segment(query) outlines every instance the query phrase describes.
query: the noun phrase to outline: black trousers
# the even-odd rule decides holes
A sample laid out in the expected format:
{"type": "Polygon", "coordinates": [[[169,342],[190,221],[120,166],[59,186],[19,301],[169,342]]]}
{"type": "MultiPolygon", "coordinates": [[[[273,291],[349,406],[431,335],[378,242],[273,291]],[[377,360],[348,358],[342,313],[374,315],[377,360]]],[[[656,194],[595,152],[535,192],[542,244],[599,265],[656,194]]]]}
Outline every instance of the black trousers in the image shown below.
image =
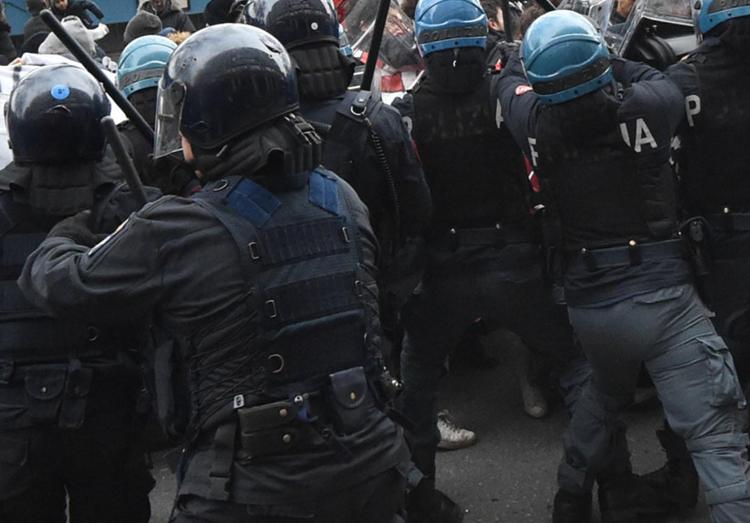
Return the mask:
{"type": "Polygon", "coordinates": [[[10,386],[0,387],[0,410],[3,420],[0,431],[0,523],[57,523],[66,521],[66,503],[71,523],[146,523],[150,517],[149,493],[154,484],[145,462],[141,447],[136,441],[138,437],[134,394],[129,381],[109,376],[97,381],[92,388],[82,426],[75,429],[63,429],[48,420],[43,424],[10,430],[12,413],[10,402],[15,402],[20,416],[33,416],[32,409],[22,403],[23,393],[10,386]]]}
{"type": "Polygon", "coordinates": [[[720,259],[715,261],[712,267],[712,271],[707,280],[708,286],[708,306],[715,314],[713,321],[717,331],[723,338],[727,344],[732,354],[740,381],[746,389],[750,384],[750,276],[750,257],[734,259],[720,259]]]}
{"type": "MultiPolygon", "coordinates": [[[[403,523],[402,517],[406,484],[405,478],[395,468],[357,485],[340,490],[319,498],[313,502],[278,505],[248,505],[231,502],[211,500],[189,495],[180,497],[171,523],[298,523],[302,522],[317,523],[403,523]]],[[[289,497],[292,502],[296,493],[291,491],[289,497]]]]}
{"type": "Polygon", "coordinates": [[[537,255],[538,248],[531,244],[520,244],[498,249],[492,248],[459,250],[454,253],[432,252],[442,271],[427,272],[422,288],[404,308],[403,321],[406,334],[401,362],[404,388],[398,399],[400,410],[414,425],[407,433],[414,463],[427,476],[435,476],[435,456],[439,435],[436,427],[438,386],[444,371],[444,359],[459,342],[462,334],[480,316],[492,327],[505,327],[520,336],[531,350],[548,359],[554,367],[567,407],[572,410],[582,388],[589,379],[590,368],[574,339],[565,308],[554,304],[550,290],[543,281],[540,259],[537,255]],[[441,263],[440,255],[449,260],[441,263]],[[454,262],[461,256],[461,263],[454,262]]]}

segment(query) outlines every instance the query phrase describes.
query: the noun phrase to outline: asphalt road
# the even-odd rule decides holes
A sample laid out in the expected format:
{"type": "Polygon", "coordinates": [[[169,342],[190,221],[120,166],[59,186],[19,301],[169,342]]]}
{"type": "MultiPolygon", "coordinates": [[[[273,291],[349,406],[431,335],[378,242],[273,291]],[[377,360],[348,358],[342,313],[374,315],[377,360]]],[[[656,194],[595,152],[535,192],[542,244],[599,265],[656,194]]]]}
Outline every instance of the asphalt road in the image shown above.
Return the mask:
{"type": "MultiPolygon", "coordinates": [[[[438,487],[465,507],[465,523],[545,523],[551,521],[551,504],[555,491],[556,466],[561,456],[561,436],[565,423],[565,415],[559,406],[549,417],[539,420],[528,417],[523,411],[520,391],[511,365],[507,363],[509,347],[513,341],[502,334],[497,334],[486,339],[489,350],[503,362],[496,368],[473,369],[456,364],[444,381],[441,393],[441,406],[449,409],[457,420],[478,433],[479,441],[473,448],[438,454],[438,487]]],[[[635,472],[645,473],[661,465],[665,459],[653,432],[661,423],[660,405],[654,400],[630,410],[625,416],[629,426],[628,438],[635,472]]],[[[154,474],[159,482],[152,493],[153,523],[166,523],[171,508],[174,492],[174,479],[161,456],[156,456],[154,474]]],[[[701,502],[688,516],[672,518],[669,523],[709,523],[707,507],[701,502]]],[[[594,523],[599,521],[596,514],[594,523]]]]}

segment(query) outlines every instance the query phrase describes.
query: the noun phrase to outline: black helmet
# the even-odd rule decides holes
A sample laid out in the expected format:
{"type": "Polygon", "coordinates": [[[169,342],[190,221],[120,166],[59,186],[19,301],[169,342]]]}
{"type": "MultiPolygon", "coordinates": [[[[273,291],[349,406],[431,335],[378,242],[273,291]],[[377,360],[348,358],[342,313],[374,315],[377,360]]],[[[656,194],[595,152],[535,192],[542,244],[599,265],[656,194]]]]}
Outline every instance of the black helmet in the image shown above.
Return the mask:
{"type": "Polygon", "coordinates": [[[171,56],[159,85],[156,130],[155,158],[164,156],[181,149],[180,135],[186,138],[192,146],[206,150],[216,149],[230,140],[298,108],[297,82],[294,69],[286,51],[276,38],[257,28],[239,24],[219,24],[198,31],[182,43],[171,56]]]}
{"type": "Polygon", "coordinates": [[[99,120],[110,113],[110,103],[101,85],[89,74],[79,67],[71,65],[52,65],[43,67],[22,78],[13,90],[5,109],[10,144],[15,162],[52,163],[77,162],[88,160],[101,160],[107,143],[99,120]]]}
{"type": "Polygon", "coordinates": [[[339,22],[332,3],[328,0],[248,0],[244,10],[242,21],[247,24],[263,29],[278,38],[285,47],[290,50],[303,45],[320,42],[331,42],[339,46],[339,22]]]}

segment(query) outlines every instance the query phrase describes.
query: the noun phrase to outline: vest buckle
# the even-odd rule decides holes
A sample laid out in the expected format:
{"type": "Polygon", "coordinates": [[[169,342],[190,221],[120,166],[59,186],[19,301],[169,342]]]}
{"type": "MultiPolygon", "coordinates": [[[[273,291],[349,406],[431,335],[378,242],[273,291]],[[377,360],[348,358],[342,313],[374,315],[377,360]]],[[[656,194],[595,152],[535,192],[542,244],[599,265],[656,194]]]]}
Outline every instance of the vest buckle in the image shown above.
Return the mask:
{"type": "Polygon", "coordinates": [[[248,248],[251,260],[257,261],[261,258],[260,254],[258,250],[258,243],[253,241],[248,244],[248,248]]]}
{"type": "Polygon", "coordinates": [[[276,304],[276,300],[270,299],[265,302],[266,310],[267,315],[269,319],[273,319],[277,318],[278,314],[278,310],[276,304]]]}

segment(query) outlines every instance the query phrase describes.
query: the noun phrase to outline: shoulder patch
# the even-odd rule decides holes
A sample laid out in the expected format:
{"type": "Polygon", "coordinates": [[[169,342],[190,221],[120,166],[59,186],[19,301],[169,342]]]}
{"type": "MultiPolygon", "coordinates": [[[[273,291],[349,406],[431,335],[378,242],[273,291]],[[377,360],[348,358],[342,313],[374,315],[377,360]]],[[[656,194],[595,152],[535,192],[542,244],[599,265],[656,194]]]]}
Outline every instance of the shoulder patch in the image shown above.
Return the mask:
{"type": "Polygon", "coordinates": [[[126,228],[126,227],[129,222],[130,218],[128,218],[121,223],[120,223],[114,231],[108,235],[101,241],[92,247],[86,254],[90,257],[94,255],[121,231],[126,228]]]}

